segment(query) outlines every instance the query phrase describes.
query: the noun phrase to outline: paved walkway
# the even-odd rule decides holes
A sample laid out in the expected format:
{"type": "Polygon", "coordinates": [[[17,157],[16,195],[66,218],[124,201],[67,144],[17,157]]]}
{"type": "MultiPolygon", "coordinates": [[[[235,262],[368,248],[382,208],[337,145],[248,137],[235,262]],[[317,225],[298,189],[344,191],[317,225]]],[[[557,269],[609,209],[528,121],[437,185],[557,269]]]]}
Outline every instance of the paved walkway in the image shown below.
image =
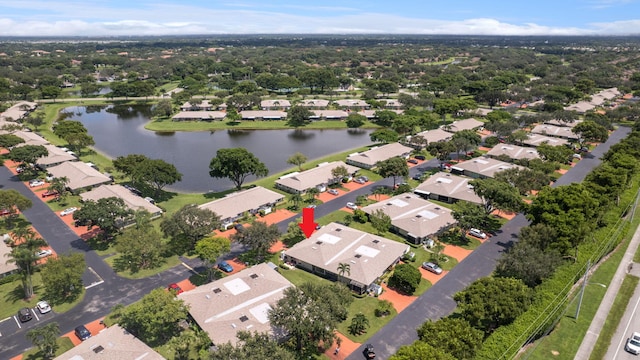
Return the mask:
{"type": "Polygon", "coordinates": [[[633,238],[629,244],[617,270],[607,289],[606,293],[578,350],[574,358],[577,360],[588,359],[595,345],[601,330],[608,316],[625,276],[628,272],[628,267],[633,261],[634,255],[640,244],[640,226],[634,234],[633,238]]]}

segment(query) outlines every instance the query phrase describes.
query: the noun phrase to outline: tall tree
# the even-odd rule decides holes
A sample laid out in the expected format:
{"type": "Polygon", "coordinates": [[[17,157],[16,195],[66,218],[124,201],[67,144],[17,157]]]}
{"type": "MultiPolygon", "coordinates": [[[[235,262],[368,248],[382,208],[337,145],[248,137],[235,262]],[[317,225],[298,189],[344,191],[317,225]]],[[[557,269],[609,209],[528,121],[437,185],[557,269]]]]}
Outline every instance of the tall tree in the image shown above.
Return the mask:
{"type": "Polygon", "coordinates": [[[378,174],[384,178],[393,177],[393,184],[395,188],[397,177],[404,178],[409,175],[409,169],[407,163],[404,158],[398,157],[394,157],[383,161],[379,161],[376,165],[378,172],[378,174]]]}
{"type": "Polygon", "coordinates": [[[298,166],[299,170],[302,171],[302,165],[308,160],[306,156],[299,152],[297,152],[287,159],[287,163],[293,165],[298,166]]]}
{"type": "Polygon", "coordinates": [[[120,325],[132,332],[143,341],[151,346],[156,346],[179,334],[181,328],[179,322],[187,319],[189,306],[185,304],[183,300],[177,299],[172,293],[160,288],[156,288],[146,295],[138,302],[126,308],[122,313],[120,320],[120,325]],[[148,310],[153,308],[153,312],[148,310]]]}
{"type": "Polygon", "coordinates": [[[50,183],[49,190],[57,192],[56,201],[60,202],[64,202],[65,199],[69,192],[67,189],[67,185],[69,181],[69,178],[62,176],[64,177],[55,177],[50,183]]]}
{"type": "Polygon", "coordinates": [[[0,134],[0,147],[2,147],[8,149],[22,143],[25,143],[25,140],[18,136],[13,134],[0,134]]]}
{"type": "Polygon", "coordinates": [[[263,177],[268,174],[268,170],[265,164],[260,161],[257,157],[244,148],[228,148],[224,149],[219,149],[216,156],[210,161],[210,176],[216,178],[228,178],[233,182],[239,191],[242,185],[247,177],[251,175],[258,177],[263,177]]]}
{"type": "Polygon", "coordinates": [[[160,265],[163,260],[163,242],[159,232],[149,223],[147,225],[131,227],[124,230],[122,234],[117,237],[115,248],[121,255],[121,259],[122,267],[127,269],[134,274],[142,269],[151,269],[160,265]]]}
{"type": "Polygon", "coordinates": [[[44,157],[48,155],[48,150],[44,146],[40,145],[25,145],[12,148],[12,149],[8,156],[13,161],[22,163],[24,165],[23,168],[32,169],[38,159],[44,157]]]}
{"type": "Polygon", "coordinates": [[[345,166],[341,165],[332,169],[331,172],[333,179],[337,182],[339,182],[341,178],[342,179],[349,176],[350,175],[347,168],[345,166]]]}
{"type": "Polygon", "coordinates": [[[466,320],[475,328],[483,331],[487,334],[492,332],[497,328],[511,323],[520,315],[526,311],[533,299],[533,292],[522,281],[510,278],[490,277],[486,277],[475,281],[464,290],[454,295],[461,317],[466,320]]]}
{"type": "Polygon", "coordinates": [[[385,213],[382,209],[376,209],[373,213],[369,215],[369,219],[373,227],[379,235],[386,233],[391,227],[391,220],[390,216],[385,213]]]}
{"type": "Polygon", "coordinates": [[[260,259],[263,259],[273,244],[275,244],[281,234],[276,224],[267,225],[265,222],[255,221],[252,225],[241,232],[238,232],[232,235],[232,240],[237,241],[244,245],[248,246],[252,250],[256,252],[256,256],[260,259]]]}
{"type": "Polygon", "coordinates": [[[47,262],[42,266],[41,271],[42,280],[45,291],[46,297],[51,304],[60,304],[73,301],[81,294],[84,288],[83,285],[82,276],[85,270],[85,263],[84,254],[75,252],[67,255],[59,255],[55,258],[49,258],[47,262]]]}
{"type": "MultiPolygon", "coordinates": [[[[350,276],[350,264],[346,263],[339,263],[337,268],[337,272],[340,278],[341,277],[345,277],[345,273],[347,277],[350,276]]],[[[346,277],[345,280],[346,282],[346,277]]]]}
{"type": "Polygon", "coordinates": [[[31,200],[26,197],[16,190],[12,189],[6,190],[0,190],[0,210],[7,211],[8,213],[5,219],[5,223],[7,228],[12,228],[12,223],[18,216],[18,211],[22,212],[27,209],[31,208],[32,204],[31,200]]]}
{"type": "Polygon", "coordinates": [[[564,163],[572,157],[573,151],[569,148],[563,145],[555,146],[550,145],[543,143],[538,146],[537,150],[540,156],[543,160],[551,162],[564,163]]]}
{"type": "Polygon", "coordinates": [[[239,341],[234,346],[229,343],[218,345],[216,351],[210,352],[209,356],[209,360],[226,360],[230,359],[239,360],[271,360],[275,359],[282,360],[295,360],[296,358],[293,353],[281,345],[269,335],[265,333],[251,333],[247,331],[239,331],[236,335],[239,341]]]}
{"type": "Polygon", "coordinates": [[[221,225],[219,216],[210,210],[200,208],[195,204],[189,204],[184,206],[169,217],[166,218],[161,222],[160,227],[164,234],[169,237],[178,242],[182,239],[186,242],[186,250],[194,249],[196,242],[208,235],[221,225]]]}
{"type": "Polygon", "coordinates": [[[443,351],[452,355],[457,359],[472,359],[483,342],[484,336],[483,332],[472,327],[466,320],[460,318],[446,317],[435,321],[428,320],[417,330],[419,339],[439,350],[443,351]]]}
{"type": "Polygon", "coordinates": [[[498,230],[501,226],[499,222],[486,212],[484,207],[480,205],[463,201],[455,203],[452,215],[457,222],[457,224],[463,231],[461,235],[463,238],[466,237],[466,232],[472,228],[484,229],[486,231],[493,231],[498,230]]]}
{"type": "Polygon", "coordinates": [[[395,131],[391,129],[385,129],[387,128],[383,129],[380,129],[376,130],[370,134],[371,141],[375,142],[388,143],[396,142],[399,138],[399,134],[395,131]]]}
{"type": "Polygon", "coordinates": [[[113,197],[109,197],[93,201],[90,200],[85,202],[82,207],[73,213],[73,219],[81,223],[88,223],[89,229],[96,225],[102,231],[104,239],[111,239],[115,234],[119,232],[122,227],[133,213],[133,211],[129,209],[121,198],[113,197]]]}
{"type": "Polygon", "coordinates": [[[430,345],[422,341],[416,341],[410,345],[401,346],[396,353],[389,358],[389,360],[410,360],[419,359],[442,360],[453,360],[457,358],[444,351],[437,349],[430,345]]]}
{"type": "Polygon", "coordinates": [[[173,164],[170,164],[160,159],[148,159],[142,162],[134,171],[133,175],[136,180],[144,183],[154,189],[154,197],[158,197],[165,186],[173,184],[182,179],[182,175],[173,164]]]}
{"type": "Polygon", "coordinates": [[[400,264],[395,267],[393,274],[388,282],[389,286],[399,291],[404,294],[411,295],[415,292],[421,281],[421,275],[419,270],[412,265],[408,264],[400,264]]]}
{"type": "Polygon", "coordinates": [[[482,200],[485,211],[490,214],[496,209],[513,212],[517,212],[524,207],[524,203],[517,189],[509,184],[492,178],[485,179],[476,179],[469,182],[469,183],[473,188],[474,193],[479,196],[482,200]]]}
{"type": "Polygon", "coordinates": [[[301,106],[292,106],[287,112],[287,125],[294,127],[300,127],[305,125],[309,123],[310,119],[313,114],[307,107],[301,106]]]}
{"type": "Polygon", "coordinates": [[[593,121],[583,121],[572,128],[571,131],[576,134],[580,136],[581,144],[588,142],[599,142],[601,143],[607,140],[609,135],[606,127],[597,123],[593,121]]]}
{"type": "Polygon", "coordinates": [[[451,141],[456,150],[458,154],[458,158],[461,151],[467,151],[476,147],[480,144],[481,138],[475,131],[471,130],[462,130],[453,134],[451,141]]]}
{"type": "Polygon", "coordinates": [[[231,250],[229,239],[222,237],[207,237],[197,241],[195,248],[195,252],[202,261],[204,262],[207,269],[208,280],[213,281],[213,270],[212,266],[217,260],[221,256],[231,250]]]}
{"type": "Polygon", "coordinates": [[[366,316],[362,313],[356,313],[352,319],[351,323],[348,328],[351,334],[356,336],[366,332],[366,330],[370,325],[369,321],[366,316]]]}
{"type": "Polygon", "coordinates": [[[60,334],[59,326],[57,322],[52,322],[28,331],[26,337],[31,341],[33,345],[37,347],[45,358],[53,358],[59,347],[57,341],[60,334]]]}
{"type": "Polygon", "coordinates": [[[347,117],[345,121],[346,126],[351,129],[358,128],[364,125],[367,119],[365,116],[357,113],[350,113],[347,117]]]}

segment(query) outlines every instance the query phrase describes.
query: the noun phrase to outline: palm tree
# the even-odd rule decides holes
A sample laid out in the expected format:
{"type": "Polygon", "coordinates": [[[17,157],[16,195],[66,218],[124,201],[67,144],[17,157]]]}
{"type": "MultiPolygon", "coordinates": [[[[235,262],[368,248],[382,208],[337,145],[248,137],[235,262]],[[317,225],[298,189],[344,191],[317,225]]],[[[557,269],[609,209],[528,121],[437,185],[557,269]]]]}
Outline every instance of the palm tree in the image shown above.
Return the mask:
{"type": "Polygon", "coordinates": [[[306,193],[308,197],[307,201],[308,200],[310,202],[315,203],[315,199],[318,194],[319,196],[320,191],[315,187],[313,187],[308,189],[307,189],[306,193]]]}
{"type": "Polygon", "coordinates": [[[50,358],[54,357],[55,353],[58,349],[57,339],[61,333],[57,322],[53,322],[44,326],[33,329],[27,332],[26,336],[32,343],[35,346],[42,352],[45,358],[50,358]]]}
{"type": "Polygon", "coordinates": [[[290,201],[292,203],[293,203],[295,209],[298,209],[300,204],[303,200],[303,198],[301,194],[299,193],[295,193],[291,196],[290,201]]]}
{"type": "Polygon", "coordinates": [[[362,313],[358,313],[353,317],[350,325],[349,326],[349,332],[353,335],[359,335],[366,331],[366,329],[370,326],[369,321],[366,316],[362,313]]]}
{"type": "Polygon", "coordinates": [[[66,185],[69,183],[69,179],[66,177],[55,177],[51,182],[49,189],[52,190],[56,191],[58,193],[57,197],[57,201],[62,202],[68,193],[66,185]]]}
{"type": "Polygon", "coordinates": [[[21,275],[21,279],[25,295],[25,299],[28,299],[32,297],[34,292],[32,278],[36,262],[38,258],[34,252],[25,247],[19,246],[14,248],[13,248],[11,252],[6,255],[11,258],[6,263],[14,263],[18,268],[19,274],[21,275]]]}
{"type": "Polygon", "coordinates": [[[337,270],[340,277],[344,277],[345,273],[348,277],[350,274],[350,265],[347,263],[339,263],[337,270]]]}

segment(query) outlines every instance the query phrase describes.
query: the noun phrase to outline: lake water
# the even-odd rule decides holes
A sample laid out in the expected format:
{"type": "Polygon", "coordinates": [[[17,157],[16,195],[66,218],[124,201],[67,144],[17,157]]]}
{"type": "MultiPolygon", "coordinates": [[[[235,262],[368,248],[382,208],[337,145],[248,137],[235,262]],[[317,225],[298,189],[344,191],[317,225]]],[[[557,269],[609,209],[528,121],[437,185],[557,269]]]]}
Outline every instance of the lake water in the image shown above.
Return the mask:
{"type": "Polygon", "coordinates": [[[95,140],[97,150],[113,158],[130,154],[143,154],[152,159],[162,159],[169,163],[174,164],[183,175],[183,180],[169,187],[180,192],[197,192],[220,191],[232,188],[233,184],[228,179],[215,179],[209,176],[209,164],[218,149],[225,148],[243,147],[255,155],[268,167],[270,174],[282,171],[292,166],[285,162],[294,152],[301,152],[310,159],[318,158],[331,154],[371,144],[369,135],[372,130],[250,130],[226,130],[199,132],[158,133],[146,130],[144,126],[150,119],[150,106],[111,106],[107,107],[87,106],[65,108],[65,111],[73,114],[69,119],[81,121],[95,140]]]}

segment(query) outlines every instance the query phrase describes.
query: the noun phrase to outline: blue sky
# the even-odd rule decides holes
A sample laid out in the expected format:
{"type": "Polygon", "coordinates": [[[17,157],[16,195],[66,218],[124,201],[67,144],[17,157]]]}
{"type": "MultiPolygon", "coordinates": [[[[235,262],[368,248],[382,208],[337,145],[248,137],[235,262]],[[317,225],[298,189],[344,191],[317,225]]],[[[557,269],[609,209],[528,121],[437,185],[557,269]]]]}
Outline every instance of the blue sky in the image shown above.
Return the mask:
{"type": "Polygon", "coordinates": [[[44,36],[156,35],[205,34],[300,33],[377,33],[432,34],[511,35],[619,35],[640,34],[640,0],[539,0],[535,1],[473,0],[400,0],[394,1],[364,0],[346,1],[254,0],[127,0],[0,0],[0,36],[44,36]]]}

